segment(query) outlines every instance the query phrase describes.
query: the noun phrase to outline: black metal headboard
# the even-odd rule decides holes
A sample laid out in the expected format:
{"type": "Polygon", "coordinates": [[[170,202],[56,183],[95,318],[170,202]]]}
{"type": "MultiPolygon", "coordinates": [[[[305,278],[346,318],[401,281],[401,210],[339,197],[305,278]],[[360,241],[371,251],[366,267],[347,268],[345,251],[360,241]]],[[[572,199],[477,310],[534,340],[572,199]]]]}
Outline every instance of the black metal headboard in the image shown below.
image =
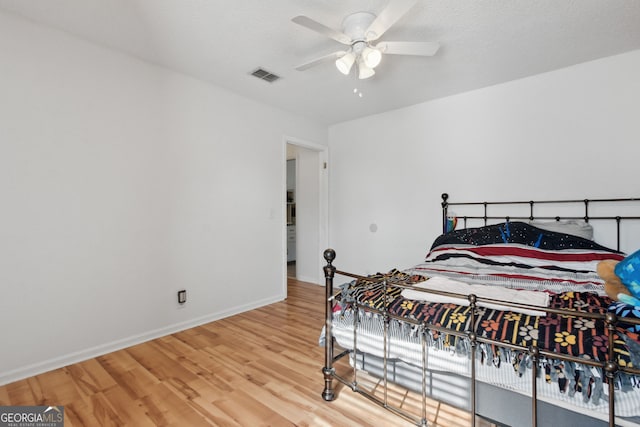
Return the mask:
{"type": "MultiPolygon", "coordinates": [[[[493,221],[508,221],[512,220],[521,221],[544,220],[582,220],[586,222],[603,220],[615,223],[616,235],[616,249],[620,251],[620,230],[621,222],[625,220],[640,220],[640,216],[632,214],[618,215],[600,214],[590,215],[590,208],[599,205],[605,204],[613,206],[633,204],[640,201],[640,198],[579,199],[573,200],[548,200],[473,202],[448,202],[449,197],[448,193],[442,193],[442,219],[443,233],[449,232],[448,225],[451,215],[450,208],[454,206],[463,207],[469,207],[473,206],[481,209],[481,214],[463,215],[455,214],[456,219],[463,221],[462,228],[467,228],[467,220],[481,220],[484,226],[493,221]],[[572,214],[559,216],[542,214],[538,215],[536,211],[542,205],[567,206],[572,205],[575,211],[582,210],[581,215],[572,214]],[[509,207],[528,205],[528,215],[490,215],[490,208],[498,206],[504,206],[509,207]]],[[[640,212],[640,203],[631,209],[632,212],[640,212]]]]}

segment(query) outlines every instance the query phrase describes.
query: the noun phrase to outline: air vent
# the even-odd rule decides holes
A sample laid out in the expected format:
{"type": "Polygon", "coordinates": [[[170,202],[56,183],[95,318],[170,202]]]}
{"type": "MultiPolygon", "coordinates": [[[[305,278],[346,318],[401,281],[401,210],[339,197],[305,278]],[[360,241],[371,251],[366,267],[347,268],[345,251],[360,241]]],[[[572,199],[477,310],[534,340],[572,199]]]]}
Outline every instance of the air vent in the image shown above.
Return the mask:
{"type": "Polygon", "coordinates": [[[281,78],[280,77],[280,76],[274,74],[261,68],[259,68],[254,71],[250,74],[258,78],[266,81],[270,83],[271,83],[281,78]]]}

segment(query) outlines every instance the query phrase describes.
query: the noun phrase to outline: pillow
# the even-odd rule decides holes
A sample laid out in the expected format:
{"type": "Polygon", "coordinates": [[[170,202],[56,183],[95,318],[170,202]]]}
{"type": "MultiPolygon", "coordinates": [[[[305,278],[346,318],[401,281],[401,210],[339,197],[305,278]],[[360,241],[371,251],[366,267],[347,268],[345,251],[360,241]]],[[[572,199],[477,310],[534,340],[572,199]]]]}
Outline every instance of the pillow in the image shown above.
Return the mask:
{"type": "Polygon", "coordinates": [[[566,234],[568,234],[584,238],[584,239],[593,240],[593,227],[588,223],[584,221],[571,220],[551,221],[541,221],[531,220],[529,224],[541,229],[566,234]]]}
{"type": "Polygon", "coordinates": [[[599,245],[595,241],[571,234],[544,230],[526,222],[514,221],[473,228],[467,228],[444,233],[434,240],[431,250],[443,245],[448,246],[462,244],[479,246],[493,244],[521,244],[547,250],[582,249],[597,249],[619,254],[618,251],[599,245]]]}

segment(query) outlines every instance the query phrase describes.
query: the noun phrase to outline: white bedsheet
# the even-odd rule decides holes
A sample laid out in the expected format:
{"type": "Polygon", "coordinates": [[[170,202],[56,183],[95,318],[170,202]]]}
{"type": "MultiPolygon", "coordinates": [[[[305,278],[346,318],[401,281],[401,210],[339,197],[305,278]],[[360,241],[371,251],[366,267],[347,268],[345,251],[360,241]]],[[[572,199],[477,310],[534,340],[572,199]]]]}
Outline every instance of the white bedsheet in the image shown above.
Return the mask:
{"type": "MultiPolygon", "coordinates": [[[[607,386],[604,387],[605,399],[596,405],[590,402],[584,402],[580,393],[571,396],[560,392],[556,383],[547,384],[542,378],[537,381],[539,398],[550,403],[576,411],[587,411],[604,420],[608,420],[607,386]]],[[[387,357],[400,359],[405,362],[418,366],[422,366],[422,342],[418,333],[407,333],[406,329],[396,322],[391,324],[388,333],[387,357]]],[[[486,383],[530,396],[532,378],[528,373],[522,376],[517,375],[510,363],[504,363],[498,368],[489,364],[484,365],[477,363],[476,368],[477,379],[486,383]]],[[[383,357],[383,337],[384,324],[381,316],[368,313],[359,316],[356,347],[360,351],[383,357]]],[[[459,355],[452,351],[427,346],[427,369],[439,371],[453,372],[466,377],[470,377],[470,363],[468,357],[459,355]]],[[[352,310],[347,310],[344,314],[335,313],[332,325],[332,333],[338,345],[345,349],[353,349],[354,344],[353,327],[354,322],[352,310]]],[[[640,389],[635,388],[629,392],[616,391],[615,407],[617,417],[640,417],[640,389]]],[[[638,426],[634,423],[623,423],[622,425],[638,426]]]]}
{"type": "MultiPolygon", "coordinates": [[[[497,301],[491,302],[478,301],[479,306],[506,311],[513,311],[534,316],[545,316],[546,312],[528,308],[508,307],[498,302],[506,302],[522,304],[539,307],[549,307],[549,294],[541,291],[520,290],[477,284],[469,284],[441,276],[434,276],[425,281],[417,283],[413,288],[442,291],[465,295],[474,294],[478,297],[489,298],[497,301]]],[[[459,297],[428,293],[413,289],[403,289],[402,294],[403,298],[426,301],[437,303],[451,303],[463,306],[469,306],[469,300],[465,297],[459,297]]]]}

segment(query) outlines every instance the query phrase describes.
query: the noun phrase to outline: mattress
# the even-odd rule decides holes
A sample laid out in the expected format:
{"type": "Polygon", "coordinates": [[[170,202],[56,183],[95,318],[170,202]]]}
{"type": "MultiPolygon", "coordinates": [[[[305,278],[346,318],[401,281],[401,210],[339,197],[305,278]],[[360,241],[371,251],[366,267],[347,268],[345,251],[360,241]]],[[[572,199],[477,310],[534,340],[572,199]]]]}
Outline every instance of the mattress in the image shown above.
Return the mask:
{"type": "MultiPolygon", "coordinates": [[[[583,366],[563,367],[560,372],[553,368],[558,365],[550,360],[541,359],[540,364],[540,375],[536,382],[539,400],[567,409],[584,413],[602,420],[608,419],[608,387],[603,386],[599,371],[583,366]],[[575,377],[578,370],[582,380],[576,381],[568,377],[575,377]]],[[[464,409],[470,409],[468,389],[471,367],[467,353],[452,348],[441,348],[431,345],[426,345],[427,395],[464,409]]],[[[388,379],[419,393],[422,385],[422,339],[411,324],[394,320],[389,323],[387,349],[388,379]]],[[[476,357],[476,378],[483,383],[530,397],[532,387],[531,362],[528,358],[506,350],[489,356],[486,347],[479,345],[476,357]]],[[[355,344],[358,350],[357,367],[364,368],[375,375],[382,376],[383,338],[384,323],[381,315],[359,310],[357,340],[355,344]]],[[[616,415],[620,417],[636,417],[640,415],[640,385],[635,377],[629,377],[629,383],[618,385],[615,395],[616,415]]],[[[335,313],[332,325],[332,333],[338,345],[345,349],[354,349],[354,310],[348,310],[343,313],[335,313]]],[[[637,418],[619,425],[639,425],[637,418]]],[[[461,339],[457,349],[468,344],[461,339]]]]}

